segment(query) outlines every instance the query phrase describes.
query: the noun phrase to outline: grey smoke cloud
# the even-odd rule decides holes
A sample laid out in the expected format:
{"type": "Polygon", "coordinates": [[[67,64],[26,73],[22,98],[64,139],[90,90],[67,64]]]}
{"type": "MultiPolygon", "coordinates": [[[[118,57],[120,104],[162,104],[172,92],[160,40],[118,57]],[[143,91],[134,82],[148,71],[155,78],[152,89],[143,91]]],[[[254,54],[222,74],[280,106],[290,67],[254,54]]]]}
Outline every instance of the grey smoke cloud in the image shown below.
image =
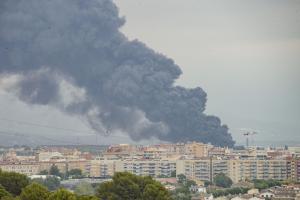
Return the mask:
{"type": "Polygon", "coordinates": [[[125,23],[124,18],[119,17],[118,10],[111,0],[92,0],[88,1],[76,0],[51,0],[1,0],[0,5],[0,74],[18,74],[21,78],[15,85],[18,97],[22,100],[30,104],[52,105],[67,113],[85,116],[91,127],[101,133],[109,131],[121,131],[127,133],[134,140],[148,139],[154,137],[162,140],[175,142],[196,140],[223,146],[232,146],[234,143],[226,125],[223,125],[218,117],[205,115],[206,94],[200,87],[190,89],[179,86],[175,86],[174,81],[183,73],[173,60],[154,51],[138,40],[129,41],[118,29],[125,23]],[[61,106],[64,98],[62,88],[66,91],[72,90],[68,105],[61,106]],[[69,87],[62,87],[63,83],[67,83],[69,87]]]}
{"type": "Polygon", "coordinates": [[[47,105],[52,103],[50,102],[54,102],[58,101],[59,81],[57,77],[53,74],[47,70],[43,71],[44,70],[38,70],[40,71],[35,71],[27,74],[21,78],[17,85],[18,95],[20,99],[26,102],[33,104],[37,103],[38,104],[47,105]]]}

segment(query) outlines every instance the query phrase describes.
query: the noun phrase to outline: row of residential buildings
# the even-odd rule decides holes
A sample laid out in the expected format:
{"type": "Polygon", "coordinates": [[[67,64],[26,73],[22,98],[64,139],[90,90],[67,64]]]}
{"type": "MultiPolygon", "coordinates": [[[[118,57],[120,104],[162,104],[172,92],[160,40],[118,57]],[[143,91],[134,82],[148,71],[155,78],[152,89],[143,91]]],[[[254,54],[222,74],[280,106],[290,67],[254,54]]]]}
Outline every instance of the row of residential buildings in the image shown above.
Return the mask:
{"type": "Polygon", "coordinates": [[[53,165],[57,166],[61,173],[65,173],[72,169],[80,169],[87,177],[104,178],[111,177],[116,172],[120,172],[127,171],[137,175],[160,177],[170,177],[175,175],[184,174],[189,178],[198,182],[212,181],[217,174],[223,173],[230,177],[236,183],[247,180],[260,179],[268,179],[300,181],[300,148],[288,148],[266,149],[261,148],[235,149],[222,148],[200,143],[193,142],[185,144],[164,144],[147,146],[125,145],[126,144],[110,146],[105,151],[95,155],[87,152],[81,152],[76,149],[60,148],[46,148],[37,150],[33,155],[25,156],[18,156],[14,148],[6,152],[0,157],[0,168],[5,171],[13,171],[29,175],[39,174],[42,170],[49,170],[53,165]]]}

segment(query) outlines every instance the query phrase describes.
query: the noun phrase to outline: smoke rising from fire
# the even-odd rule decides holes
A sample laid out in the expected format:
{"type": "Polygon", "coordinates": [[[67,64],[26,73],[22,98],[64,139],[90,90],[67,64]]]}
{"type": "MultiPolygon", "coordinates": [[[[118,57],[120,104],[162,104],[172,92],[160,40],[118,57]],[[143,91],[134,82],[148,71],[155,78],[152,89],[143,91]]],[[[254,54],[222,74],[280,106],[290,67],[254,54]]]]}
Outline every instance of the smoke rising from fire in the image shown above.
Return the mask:
{"type": "Polygon", "coordinates": [[[18,75],[18,80],[9,90],[16,93],[20,99],[30,104],[52,105],[69,114],[84,116],[92,128],[100,133],[111,131],[121,131],[128,134],[133,140],[149,139],[153,137],[170,142],[201,141],[223,146],[232,146],[234,143],[226,125],[222,125],[218,117],[205,115],[206,94],[200,87],[189,89],[173,84],[182,72],[172,59],[156,52],[137,40],[130,41],[118,30],[125,23],[125,19],[119,16],[118,9],[111,0],[91,0],[87,1],[77,0],[1,0],[0,5],[0,74],[5,77],[18,75]]]}

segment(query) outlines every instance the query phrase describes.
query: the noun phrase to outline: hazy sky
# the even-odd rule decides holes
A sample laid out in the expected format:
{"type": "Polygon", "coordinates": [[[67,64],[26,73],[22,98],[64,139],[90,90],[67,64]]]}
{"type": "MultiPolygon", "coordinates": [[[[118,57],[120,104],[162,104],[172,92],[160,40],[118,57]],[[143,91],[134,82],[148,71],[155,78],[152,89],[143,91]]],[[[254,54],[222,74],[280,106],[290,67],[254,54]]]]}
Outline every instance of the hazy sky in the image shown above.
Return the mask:
{"type": "MultiPolygon", "coordinates": [[[[126,17],[126,23],[122,30],[130,39],[138,39],[157,51],[173,59],[181,67],[183,74],[178,81],[178,84],[190,87],[200,86],[208,93],[207,113],[219,116],[224,124],[228,124],[234,137],[238,143],[245,142],[240,129],[248,128],[260,131],[255,140],[259,144],[268,142],[292,141],[300,144],[300,87],[300,1],[280,0],[267,1],[263,0],[240,1],[188,0],[143,0],[114,0],[120,9],[120,14],[126,17]]],[[[82,124],[80,119],[68,117],[51,108],[35,106],[27,106],[6,93],[0,92],[0,117],[26,121],[28,115],[32,116],[32,121],[44,124],[89,131],[85,124],[82,124]]],[[[17,131],[24,130],[40,133],[42,128],[35,127],[34,130],[27,127],[0,120],[0,125],[8,130],[17,131]]],[[[42,131],[50,134],[51,131],[43,129],[42,131]]]]}

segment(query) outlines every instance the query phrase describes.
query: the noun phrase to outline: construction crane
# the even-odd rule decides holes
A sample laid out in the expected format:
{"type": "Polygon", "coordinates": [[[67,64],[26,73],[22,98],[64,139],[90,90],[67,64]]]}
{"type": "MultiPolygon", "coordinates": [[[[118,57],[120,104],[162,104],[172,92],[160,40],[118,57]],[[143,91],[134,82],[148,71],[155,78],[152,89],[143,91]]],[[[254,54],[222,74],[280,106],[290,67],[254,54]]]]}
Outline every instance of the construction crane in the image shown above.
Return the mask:
{"type": "Polygon", "coordinates": [[[246,145],[247,149],[249,146],[249,138],[251,135],[252,141],[253,144],[253,136],[257,134],[259,134],[255,131],[248,131],[245,133],[242,134],[246,137],[246,145]]]}

